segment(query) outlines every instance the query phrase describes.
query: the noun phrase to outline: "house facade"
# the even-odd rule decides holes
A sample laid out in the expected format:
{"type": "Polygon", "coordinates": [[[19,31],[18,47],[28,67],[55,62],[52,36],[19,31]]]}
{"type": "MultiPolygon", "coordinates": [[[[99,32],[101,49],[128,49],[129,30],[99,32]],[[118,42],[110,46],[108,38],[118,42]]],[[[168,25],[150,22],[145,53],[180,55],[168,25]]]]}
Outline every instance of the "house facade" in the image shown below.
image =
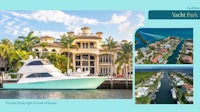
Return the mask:
{"type": "MultiPolygon", "coordinates": [[[[40,42],[44,42],[48,44],[44,47],[39,44],[35,45],[32,47],[32,51],[37,52],[39,56],[43,53],[46,53],[51,52],[61,54],[67,56],[68,56],[69,53],[70,61],[70,65],[75,71],[79,68],[83,71],[91,70],[90,71],[90,73],[94,75],[103,75],[110,74],[110,73],[112,69],[112,73],[117,74],[117,65],[115,64],[114,63],[118,56],[117,54],[121,49],[121,44],[122,44],[128,41],[124,40],[116,47],[112,53],[106,51],[106,49],[102,47],[103,42],[102,41],[103,32],[90,33],[90,28],[89,27],[85,27],[81,28],[82,32],[76,34],[73,32],[67,32],[67,36],[72,36],[76,38],[73,42],[72,44],[78,47],[77,49],[67,49],[62,47],[59,43],[55,41],[55,38],[47,36],[44,36],[40,38],[40,42]],[[111,62],[113,63],[111,67],[111,62]]],[[[130,74],[132,71],[132,60],[130,60],[131,66],[129,68],[127,64],[122,66],[121,69],[118,74],[124,74],[129,72],[130,74]]]]}

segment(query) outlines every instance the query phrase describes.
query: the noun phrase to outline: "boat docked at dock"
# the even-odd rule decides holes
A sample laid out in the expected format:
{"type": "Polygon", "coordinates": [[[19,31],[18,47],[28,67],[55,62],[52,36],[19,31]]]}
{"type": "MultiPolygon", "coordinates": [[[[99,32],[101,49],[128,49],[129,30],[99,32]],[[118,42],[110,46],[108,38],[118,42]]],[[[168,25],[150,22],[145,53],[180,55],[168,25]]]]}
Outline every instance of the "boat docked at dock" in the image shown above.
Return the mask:
{"type": "Polygon", "coordinates": [[[159,90],[161,86],[161,81],[158,82],[157,90],[159,90]]]}
{"type": "Polygon", "coordinates": [[[169,91],[171,91],[171,94],[173,99],[177,99],[176,92],[176,90],[177,89],[173,88],[169,91]]]}
{"type": "Polygon", "coordinates": [[[18,81],[15,83],[6,83],[8,82],[3,83],[3,89],[95,89],[103,83],[106,79],[106,77],[93,76],[89,76],[81,75],[81,73],[77,74],[79,75],[71,76],[67,76],[65,75],[57,68],[46,59],[33,59],[32,55],[31,57],[30,55],[29,58],[30,59],[22,61],[24,62],[23,66],[19,69],[18,74],[18,81]]]}

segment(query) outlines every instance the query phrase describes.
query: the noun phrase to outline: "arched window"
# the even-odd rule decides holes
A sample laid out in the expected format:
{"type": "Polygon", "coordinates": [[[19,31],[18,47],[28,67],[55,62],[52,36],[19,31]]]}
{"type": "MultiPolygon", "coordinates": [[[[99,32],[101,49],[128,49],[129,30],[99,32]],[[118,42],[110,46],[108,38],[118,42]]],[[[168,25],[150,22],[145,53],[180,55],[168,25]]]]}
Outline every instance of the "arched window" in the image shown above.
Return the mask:
{"type": "Polygon", "coordinates": [[[54,49],[52,49],[52,52],[56,53],[56,50],[54,49]]]}
{"type": "Polygon", "coordinates": [[[35,52],[39,52],[39,50],[37,49],[35,49],[35,52]]]}

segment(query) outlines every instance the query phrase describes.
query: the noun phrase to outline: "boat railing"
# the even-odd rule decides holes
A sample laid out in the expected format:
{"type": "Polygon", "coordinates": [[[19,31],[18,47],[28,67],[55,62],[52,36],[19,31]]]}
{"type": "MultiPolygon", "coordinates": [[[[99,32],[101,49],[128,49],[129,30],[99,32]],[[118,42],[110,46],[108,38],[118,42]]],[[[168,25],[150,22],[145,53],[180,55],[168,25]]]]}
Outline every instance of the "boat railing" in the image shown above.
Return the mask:
{"type": "Polygon", "coordinates": [[[4,73],[3,76],[3,81],[6,82],[13,81],[17,81],[21,78],[23,74],[17,73],[4,73]]]}

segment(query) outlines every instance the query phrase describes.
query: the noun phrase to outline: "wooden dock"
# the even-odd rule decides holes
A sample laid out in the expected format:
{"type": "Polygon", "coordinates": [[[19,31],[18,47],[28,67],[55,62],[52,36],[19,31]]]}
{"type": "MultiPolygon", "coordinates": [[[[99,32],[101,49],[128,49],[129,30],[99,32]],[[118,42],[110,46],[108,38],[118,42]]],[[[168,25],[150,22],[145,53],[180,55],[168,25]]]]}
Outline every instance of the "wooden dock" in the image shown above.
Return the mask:
{"type": "Polygon", "coordinates": [[[106,79],[106,81],[97,88],[99,89],[132,89],[132,79],[126,79],[128,80],[120,78],[116,78],[114,79],[110,80],[112,79],[106,79]]]}

